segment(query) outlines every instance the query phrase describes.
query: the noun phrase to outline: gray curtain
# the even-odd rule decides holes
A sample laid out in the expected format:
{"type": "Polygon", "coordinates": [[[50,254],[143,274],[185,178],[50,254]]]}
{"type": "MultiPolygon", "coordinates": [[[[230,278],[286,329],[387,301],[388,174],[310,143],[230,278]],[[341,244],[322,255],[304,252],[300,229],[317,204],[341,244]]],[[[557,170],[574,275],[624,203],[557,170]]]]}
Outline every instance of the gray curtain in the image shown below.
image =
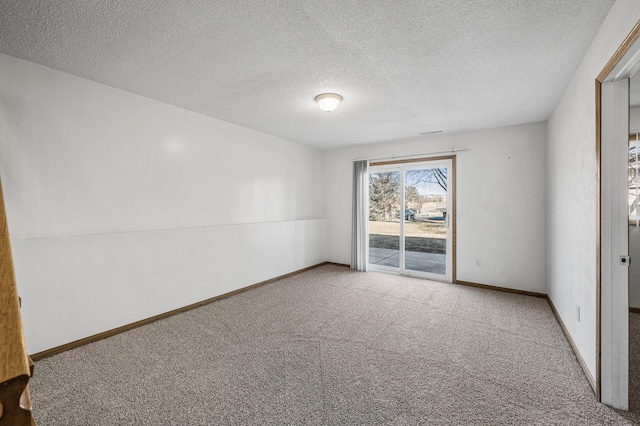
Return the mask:
{"type": "Polygon", "coordinates": [[[367,271],[368,247],[367,241],[368,235],[368,188],[369,184],[368,179],[369,162],[366,160],[353,162],[353,197],[352,220],[352,244],[351,269],[362,271],[367,271]]]}

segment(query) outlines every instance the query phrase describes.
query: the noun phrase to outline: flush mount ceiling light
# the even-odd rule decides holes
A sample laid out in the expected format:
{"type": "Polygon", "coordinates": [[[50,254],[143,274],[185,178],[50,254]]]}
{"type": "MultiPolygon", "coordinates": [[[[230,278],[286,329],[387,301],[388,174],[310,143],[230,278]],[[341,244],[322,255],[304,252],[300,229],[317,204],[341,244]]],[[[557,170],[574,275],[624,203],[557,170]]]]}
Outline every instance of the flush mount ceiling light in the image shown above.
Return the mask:
{"type": "Polygon", "coordinates": [[[315,100],[318,104],[321,109],[327,112],[330,112],[336,109],[343,98],[340,95],[332,93],[319,94],[321,95],[316,96],[315,100]]]}

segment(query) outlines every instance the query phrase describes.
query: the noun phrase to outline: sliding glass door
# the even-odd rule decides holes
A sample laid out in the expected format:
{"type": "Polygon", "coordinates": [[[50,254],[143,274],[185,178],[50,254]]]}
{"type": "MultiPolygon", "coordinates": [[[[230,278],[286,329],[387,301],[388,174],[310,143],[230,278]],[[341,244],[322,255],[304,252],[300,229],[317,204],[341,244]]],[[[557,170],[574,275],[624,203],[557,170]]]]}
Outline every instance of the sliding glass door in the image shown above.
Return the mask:
{"type": "Polygon", "coordinates": [[[446,281],[451,281],[452,273],[452,223],[453,219],[452,198],[452,168],[450,159],[412,163],[372,165],[370,171],[369,194],[369,267],[373,270],[385,271],[446,281]]]}

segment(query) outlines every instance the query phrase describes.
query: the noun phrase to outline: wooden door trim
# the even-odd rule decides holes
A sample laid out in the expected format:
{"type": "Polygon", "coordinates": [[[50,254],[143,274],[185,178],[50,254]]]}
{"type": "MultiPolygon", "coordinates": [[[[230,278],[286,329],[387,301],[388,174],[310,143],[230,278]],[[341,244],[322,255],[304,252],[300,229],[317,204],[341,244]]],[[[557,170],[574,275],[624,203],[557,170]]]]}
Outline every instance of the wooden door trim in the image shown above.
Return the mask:
{"type": "Polygon", "coordinates": [[[2,190],[2,184],[0,181],[0,318],[2,322],[0,333],[0,424],[27,426],[32,426],[36,424],[31,411],[31,403],[28,382],[33,373],[33,364],[26,351],[20,308],[20,300],[17,290],[10,243],[9,233],[2,190]]]}

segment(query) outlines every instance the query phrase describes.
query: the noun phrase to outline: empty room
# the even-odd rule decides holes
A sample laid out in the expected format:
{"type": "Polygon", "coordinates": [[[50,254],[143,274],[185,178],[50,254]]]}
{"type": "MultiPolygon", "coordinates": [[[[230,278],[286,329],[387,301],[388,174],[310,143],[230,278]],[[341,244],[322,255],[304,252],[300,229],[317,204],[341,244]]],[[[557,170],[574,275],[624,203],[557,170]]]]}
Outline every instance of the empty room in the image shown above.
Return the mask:
{"type": "Polygon", "coordinates": [[[397,424],[640,424],[640,216],[640,3],[630,0],[470,1],[168,1],[6,0],[0,3],[0,402],[0,426],[42,425],[397,424]]]}

